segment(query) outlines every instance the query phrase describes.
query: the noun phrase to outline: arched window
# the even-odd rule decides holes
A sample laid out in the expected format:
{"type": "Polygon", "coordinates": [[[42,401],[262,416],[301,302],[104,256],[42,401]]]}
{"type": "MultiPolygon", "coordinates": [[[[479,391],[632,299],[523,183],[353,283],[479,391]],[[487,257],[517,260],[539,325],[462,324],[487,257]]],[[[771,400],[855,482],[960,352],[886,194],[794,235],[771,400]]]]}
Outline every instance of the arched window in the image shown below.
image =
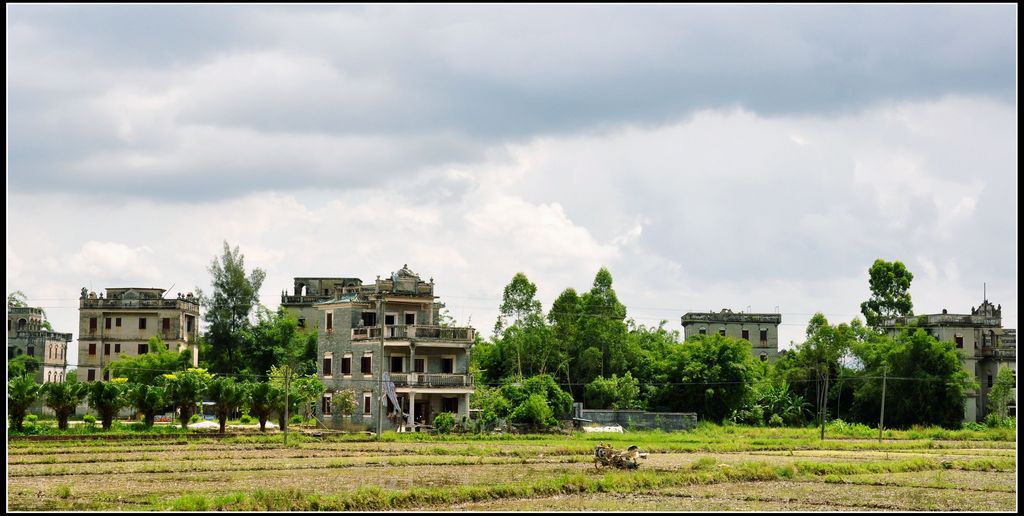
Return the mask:
{"type": "Polygon", "coordinates": [[[26,319],[22,318],[23,319],[19,319],[18,324],[18,328],[16,329],[20,330],[18,331],[25,330],[27,324],[26,319]]]}

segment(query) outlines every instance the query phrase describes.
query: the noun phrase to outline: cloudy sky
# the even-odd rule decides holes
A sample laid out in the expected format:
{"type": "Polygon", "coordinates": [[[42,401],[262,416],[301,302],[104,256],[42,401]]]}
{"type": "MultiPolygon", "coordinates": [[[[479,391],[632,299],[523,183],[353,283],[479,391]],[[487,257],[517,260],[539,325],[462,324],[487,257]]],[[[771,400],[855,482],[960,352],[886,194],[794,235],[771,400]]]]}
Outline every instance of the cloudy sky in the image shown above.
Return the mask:
{"type": "Polygon", "coordinates": [[[33,305],[45,307],[56,330],[77,333],[77,296],[82,287],[154,286],[177,292],[211,288],[207,268],[226,240],[267,273],[260,299],[273,309],[295,276],[385,276],[405,265],[436,282],[436,291],[457,321],[490,333],[504,285],[519,271],[535,282],[546,310],[564,288],[587,290],[600,266],[607,266],[629,315],[639,323],[679,329],[685,311],[735,310],[782,313],[781,342],[800,341],[811,313],[822,310],[832,321],[850,321],[869,294],[867,270],[876,258],[903,261],[915,275],[911,289],[916,313],[967,312],[982,301],[982,285],[1004,311],[1004,327],[1017,326],[1017,216],[1016,5],[735,6],[650,5],[472,6],[71,6],[7,6],[7,291],[22,290],[33,305]]]}

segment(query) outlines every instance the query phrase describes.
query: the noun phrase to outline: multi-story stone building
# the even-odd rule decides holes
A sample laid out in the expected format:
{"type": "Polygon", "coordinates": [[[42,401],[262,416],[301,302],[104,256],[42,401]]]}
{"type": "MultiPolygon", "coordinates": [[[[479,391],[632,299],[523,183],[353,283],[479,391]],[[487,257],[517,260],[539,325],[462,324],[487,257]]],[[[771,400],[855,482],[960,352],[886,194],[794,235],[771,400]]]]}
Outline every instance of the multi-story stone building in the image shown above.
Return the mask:
{"type": "Polygon", "coordinates": [[[736,313],[728,309],[723,309],[719,312],[689,312],[681,317],[681,322],[684,329],[684,338],[689,338],[694,335],[702,335],[714,333],[725,336],[744,339],[751,343],[753,356],[760,359],[774,362],[778,355],[778,326],[781,322],[781,314],[763,313],[736,313]]]}
{"type": "Polygon", "coordinates": [[[89,292],[83,287],[80,299],[80,322],[79,335],[78,378],[81,382],[110,379],[104,368],[113,361],[126,356],[135,356],[149,352],[148,339],[158,335],[167,345],[169,350],[191,349],[193,366],[198,364],[198,336],[199,300],[190,293],[186,295],[178,294],[177,298],[164,299],[165,288],[106,288],[106,295],[89,292]]]}
{"type": "Polygon", "coordinates": [[[286,291],[282,291],[281,305],[297,315],[300,328],[308,328],[318,332],[319,327],[320,312],[313,304],[332,299],[346,287],[356,287],[362,285],[362,280],[358,278],[323,278],[306,277],[302,278],[294,278],[294,295],[289,295],[286,291]]]}
{"type": "MultiPolygon", "coordinates": [[[[883,327],[892,335],[910,325],[919,326],[941,341],[953,343],[965,368],[979,385],[979,390],[968,390],[964,410],[964,422],[981,421],[988,413],[988,393],[993,386],[998,368],[1003,365],[1009,366],[1016,377],[1016,347],[1015,330],[1001,328],[1001,306],[995,306],[986,300],[979,306],[971,309],[971,314],[949,314],[945,309],[940,313],[896,318],[885,321],[883,327]]],[[[1015,414],[1015,393],[1010,405],[1010,414],[1015,414]]]]}
{"type": "Polygon", "coordinates": [[[62,382],[65,376],[67,347],[72,338],[72,334],[51,331],[43,326],[44,317],[42,308],[28,307],[9,307],[8,312],[8,360],[23,355],[30,355],[39,360],[41,366],[36,375],[36,383],[62,382]]]}
{"type": "MultiPolygon", "coordinates": [[[[433,278],[425,282],[405,266],[387,279],[378,279],[366,286],[358,278],[328,278],[329,285],[325,287],[323,281],[316,285],[318,298],[327,289],[329,299],[310,300],[304,297],[290,300],[290,307],[302,311],[305,303],[312,303],[318,312],[318,376],[328,388],[320,404],[321,414],[330,415],[333,397],[339,390],[350,389],[355,393],[356,409],[350,422],[376,428],[378,412],[382,407],[380,394],[387,386],[381,379],[386,371],[394,385],[398,408],[389,399],[381,418],[383,430],[432,423],[437,413],[450,412],[459,417],[469,414],[469,398],[474,389],[473,379],[469,372],[470,353],[475,339],[474,329],[469,327],[442,327],[439,323],[439,309],[444,306],[435,300],[433,278]]],[[[310,278],[296,278],[296,286],[310,278]]]]}

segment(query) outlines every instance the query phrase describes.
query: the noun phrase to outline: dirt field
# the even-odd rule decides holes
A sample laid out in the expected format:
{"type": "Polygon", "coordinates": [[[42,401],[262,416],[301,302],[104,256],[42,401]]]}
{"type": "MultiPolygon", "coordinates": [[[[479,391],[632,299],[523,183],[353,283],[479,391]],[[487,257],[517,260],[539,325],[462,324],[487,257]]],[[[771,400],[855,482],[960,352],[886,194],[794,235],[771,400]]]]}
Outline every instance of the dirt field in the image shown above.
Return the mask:
{"type": "MultiPolygon", "coordinates": [[[[278,442],[183,441],[73,442],[40,443],[20,440],[8,442],[8,510],[318,510],[382,510],[391,509],[456,510],[819,511],[965,510],[970,511],[1014,511],[1016,507],[1016,443],[993,441],[932,441],[923,446],[912,440],[870,449],[871,443],[827,442],[818,450],[804,443],[786,450],[768,449],[722,452],[673,451],[652,452],[637,471],[596,471],[590,453],[593,441],[562,440],[509,442],[480,440],[424,442],[336,442],[326,438],[298,438],[286,449],[278,442]]],[[[777,442],[750,447],[777,448],[777,442]]],[[[645,449],[659,449],[658,443],[649,442],[645,449]]]]}

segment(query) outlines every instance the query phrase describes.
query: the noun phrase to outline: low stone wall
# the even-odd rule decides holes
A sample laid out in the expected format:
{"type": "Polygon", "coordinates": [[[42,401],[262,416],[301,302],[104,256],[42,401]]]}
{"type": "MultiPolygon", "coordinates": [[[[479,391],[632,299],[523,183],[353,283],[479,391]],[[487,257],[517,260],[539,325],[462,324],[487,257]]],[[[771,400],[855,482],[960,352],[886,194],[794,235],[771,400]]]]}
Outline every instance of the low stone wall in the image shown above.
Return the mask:
{"type": "Polygon", "coordinates": [[[612,410],[578,409],[576,417],[594,422],[598,424],[618,424],[627,430],[632,429],[639,430],[660,429],[667,432],[674,431],[689,430],[695,427],[697,422],[697,413],[663,412],[648,412],[636,410],[612,410]]]}

